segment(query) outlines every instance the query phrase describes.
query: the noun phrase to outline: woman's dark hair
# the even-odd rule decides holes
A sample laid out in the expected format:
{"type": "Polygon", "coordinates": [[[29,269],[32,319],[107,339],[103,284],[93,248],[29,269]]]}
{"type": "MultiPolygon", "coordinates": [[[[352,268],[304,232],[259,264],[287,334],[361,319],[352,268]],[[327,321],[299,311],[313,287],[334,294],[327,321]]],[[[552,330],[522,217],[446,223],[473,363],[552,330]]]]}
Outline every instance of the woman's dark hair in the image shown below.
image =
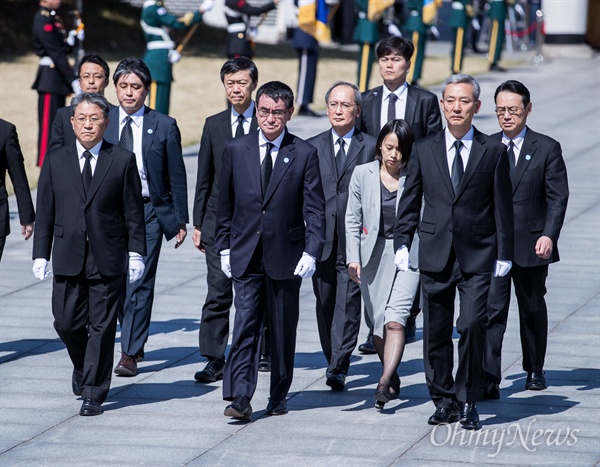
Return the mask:
{"type": "Polygon", "coordinates": [[[377,139],[375,153],[375,159],[382,161],[382,156],[381,147],[385,138],[392,133],[396,134],[398,141],[398,145],[401,155],[401,161],[400,170],[403,170],[407,166],[415,139],[413,131],[407,122],[402,119],[397,119],[388,122],[384,125],[379,134],[377,139]]]}

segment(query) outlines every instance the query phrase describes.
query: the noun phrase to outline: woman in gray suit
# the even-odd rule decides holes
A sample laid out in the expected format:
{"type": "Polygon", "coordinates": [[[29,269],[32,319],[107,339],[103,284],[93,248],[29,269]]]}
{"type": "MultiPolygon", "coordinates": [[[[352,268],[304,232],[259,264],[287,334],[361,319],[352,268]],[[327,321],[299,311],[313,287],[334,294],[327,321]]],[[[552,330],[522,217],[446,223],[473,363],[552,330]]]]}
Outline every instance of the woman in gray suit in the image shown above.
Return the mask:
{"type": "Polygon", "coordinates": [[[400,381],[396,371],[402,358],[405,342],[404,328],[418,287],[419,279],[416,244],[410,248],[411,266],[407,272],[397,272],[394,263],[393,230],[398,202],[404,187],[407,166],[415,136],[405,120],[394,120],[387,123],[380,131],[376,145],[375,161],[357,166],[354,171],[349,186],[349,199],[345,218],[347,259],[350,278],[359,284],[367,312],[373,323],[374,342],[379,357],[384,367],[375,394],[375,406],[381,409],[389,400],[399,397],[400,381]]]}

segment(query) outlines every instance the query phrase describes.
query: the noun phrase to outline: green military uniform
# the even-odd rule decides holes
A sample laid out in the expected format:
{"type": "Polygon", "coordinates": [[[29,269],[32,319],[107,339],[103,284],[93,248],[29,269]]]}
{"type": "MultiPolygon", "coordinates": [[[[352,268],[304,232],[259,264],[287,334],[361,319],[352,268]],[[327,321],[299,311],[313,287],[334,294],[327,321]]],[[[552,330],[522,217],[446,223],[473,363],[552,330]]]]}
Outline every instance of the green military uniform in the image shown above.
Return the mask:
{"type": "Polygon", "coordinates": [[[452,9],[449,19],[449,25],[453,28],[454,36],[453,45],[451,55],[451,70],[453,74],[460,73],[462,70],[462,64],[464,52],[464,48],[466,40],[465,33],[468,27],[470,19],[473,17],[473,9],[471,4],[471,0],[453,0],[451,4],[452,9]]]}
{"type": "Polygon", "coordinates": [[[505,39],[505,32],[504,25],[507,14],[507,4],[506,0],[491,0],[489,4],[490,7],[486,15],[492,20],[492,28],[490,36],[488,59],[490,66],[497,65],[497,62],[500,61],[502,51],[505,39]]]}
{"type": "Polygon", "coordinates": [[[409,13],[405,25],[406,30],[410,33],[410,38],[414,46],[414,51],[411,60],[411,67],[406,80],[411,84],[417,84],[421,77],[423,64],[425,53],[425,48],[427,36],[427,26],[423,20],[423,0],[408,0],[407,5],[409,13]]]}
{"type": "Polygon", "coordinates": [[[147,44],[147,50],[144,56],[144,61],[150,70],[152,78],[149,107],[165,114],[169,113],[171,83],[173,79],[172,72],[172,64],[168,57],[176,47],[169,35],[169,29],[182,29],[202,20],[202,15],[199,11],[187,13],[181,17],[177,17],[168,12],[161,0],[147,0],[143,6],[141,17],[141,24],[147,44]]]}
{"type": "Polygon", "coordinates": [[[372,21],[368,19],[368,0],[355,0],[355,5],[359,11],[358,15],[358,19],[353,36],[353,40],[360,45],[358,59],[358,79],[357,81],[360,92],[364,92],[367,90],[371,72],[374,55],[374,45],[379,41],[378,21],[372,21]]]}

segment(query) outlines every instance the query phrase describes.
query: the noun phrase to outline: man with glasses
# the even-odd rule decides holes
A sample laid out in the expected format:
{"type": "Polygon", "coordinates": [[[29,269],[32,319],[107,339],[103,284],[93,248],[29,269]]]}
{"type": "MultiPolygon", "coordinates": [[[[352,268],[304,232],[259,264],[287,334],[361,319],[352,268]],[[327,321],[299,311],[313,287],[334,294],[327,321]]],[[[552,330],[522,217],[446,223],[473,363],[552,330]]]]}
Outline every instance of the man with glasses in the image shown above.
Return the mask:
{"type": "Polygon", "coordinates": [[[141,194],[141,187],[134,154],[103,139],[108,123],[109,104],[103,96],[91,93],[83,93],[71,101],[72,123],[76,140],[48,153],[42,169],[38,185],[36,226],[33,249],[33,274],[41,281],[49,275],[47,264],[52,255],[53,276],[52,307],[55,329],[66,347],[73,364],[72,390],[75,395],[83,397],[80,416],[100,415],[110,386],[117,318],[123,306],[121,295],[128,270],[130,283],[137,280],[143,275],[144,265],[140,255],[145,254],[144,212],[141,194]]]}
{"type": "Polygon", "coordinates": [[[224,415],[242,420],[249,420],[252,413],[250,402],[256,389],[259,351],[259,335],[265,307],[269,318],[271,346],[271,383],[267,415],[282,415],[288,412],[286,398],[292,381],[297,327],[299,315],[299,293],[302,279],[311,277],[315,270],[315,262],[321,255],[325,239],[324,199],[315,148],[286,130],[286,125],[294,111],[292,90],[284,83],[272,81],[258,88],[256,102],[259,131],[227,141],[223,154],[217,211],[216,246],[221,256],[221,270],[233,279],[236,311],[230,354],[224,370],[223,399],[233,402],[225,408],[224,415]]]}
{"type": "Polygon", "coordinates": [[[500,84],[495,93],[496,114],[502,131],[491,137],[507,145],[512,185],[512,194],[514,217],[514,245],[513,266],[508,276],[492,278],[489,297],[487,334],[484,366],[487,380],[484,395],[486,399],[500,399],[499,384],[501,380],[501,357],[502,343],[508,316],[511,293],[511,277],[518,303],[523,370],[527,373],[525,390],[543,390],[547,387],[543,369],[547,345],[548,319],[545,299],[546,289],[545,285],[549,264],[559,261],[557,243],[565,216],[569,194],[567,173],[560,144],[552,138],[533,131],[526,124],[532,109],[529,90],[519,81],[510,80],[500,84]]]}
{"type": "Polygon", "coordinates": [[[326,372],[326,384],[334,390],[343,390],[352,352],[356,346],[360,325],[361,297],[358,284],[350,280],[346,260],[345,229],[345,216],[348,199],[348,187],[353,170],[357,165],[372,161],[374,156],[376,139],[356,128],[356,119],[360,115],[362,99],[358,87],[351,83],[338,81],[331,86],[325,96],[328,117],[331,125],[330,129],[308,140],[317,150],[321,180],[325,197],[325,215],[326,227],[325,246],[317,264],[317,268],[313,280],[313,288],[316,298],[316,315],[321,345],[328,364],[326,372]]]}
{"type": "MultiPolygon", "coordinates": [[[[105,60],[98,55],[89,53],[83,56],[80,61],[78,67],[78,77],[82,92],[96,93],[102,95],[109,82],[109,67],[105,60]]],[[[57,112],[53,121],[48,150],[53,150],[65,144],[69,144],[76,140],[71,121],[71,111],[70,107],[61,107],[57,112]]],[[[115,106],[109,104],[111,108],[115,106]]]]}

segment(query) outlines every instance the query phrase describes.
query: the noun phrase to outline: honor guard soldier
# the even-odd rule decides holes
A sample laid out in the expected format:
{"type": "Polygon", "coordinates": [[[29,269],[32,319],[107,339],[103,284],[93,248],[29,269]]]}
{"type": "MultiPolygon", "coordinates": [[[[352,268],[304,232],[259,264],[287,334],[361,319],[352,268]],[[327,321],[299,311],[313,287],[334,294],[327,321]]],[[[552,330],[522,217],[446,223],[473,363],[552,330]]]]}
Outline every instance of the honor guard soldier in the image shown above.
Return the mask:
{"type": "Polygon", "coordinates": [[[172,71],[172,65],[181,59],[180,51],[175,50],[175,45],[169,34],[169,29],[182,29],[200,22],[204,13],[212,8],[214,0],[205,0],[200,6],[196,12],[189,12],[180,17],[175,16],[168,12],[162,1],[158,0],[146,0],[143,5],[140,23],[147,43],[147,50],[144,56],[144,60],[151,72],[152,80],[149,96],[149,107],[165,114],[169,112],[171,84],[173,80],[172,71]]]}
{"type": "Polygon", "coordinates": [[[38,105],[39,136],[38,143],[38,166],[42,165],[50,137],[50,129],[57,109],[65,106],[66,96],[72,92],[78,93],[79,87],[78,80],[68,60],[68,55],[70,48],[67,37],[74,46],[76,33],[71,32],[67,35],[61,18],[57,15],[56,10],[61,6],[61,0],[41,0],[33,22],[33,41],[35,52],[39,59],[39,67],[32,88],[37,90],[39,96],[38,105]]]}
{"type": "Polygon", "coordinates": [[[405,26],[406,30],[411,34],[409,38],[412,41],[415,48],[411,61],[412,66],[407,77],[407,81],[413,85],[417,85],[421,77],[427,37],[427,29],[429,25],[433,24],[436,18],[437,9],[441,6],[442,0],[408,0],[408,4],[409,14],[405,26]]]}
{"type": "MultiPolygon", "coordinates": [[[[490,35],[488,58],[490,66],[490,71],[506,72],[506,69],[497,64],[500,60],[505,39],[505,30],[504,25],[507,14],[508,4],[507,0],[492,0],[488,3],[490,7],[486,15],[492,20],[492,29],[490,35]]],[[[513,0],[510,4],[514,4],[513,0]]]]}
{"type": "Polygon", "coordinates": [[[228,23],[226,45],[226,53],[229,59],[243,56],[249,58],[253,58],[254,54],[254,45],[252,39],[256,34],[256,28],[251,28],[249,24],[250,17],[266,13],[276,8],[280,0],[274,0],[261,6],[252,6],[245,0],[225,0],[225,16],[228,23]]]}
{"type": "Polygon", "coordinates": [[[452,9],[449,19],[449,24],[453,30],[453,45],[451,55],[451,72],[455,74],[462,72],[462,66],[465,42],[466,42],[465,34],[469,24],[470,20],[474,15],[473,8],[471,4],[471,0],[453,0],[451,4],[452,9]]]}
{"type": "Polygon", "coordinates": [[[378,20],[370,20],[368,13],[368,8],[369,0],[355,0],[355,4],[358,11],[358,17],[352,40],[359,44],[358,69],[358,77],[357,81],[360,92],[365,92],[368,88],[374,54],[374,46],[379,40],[378,20]]]}

